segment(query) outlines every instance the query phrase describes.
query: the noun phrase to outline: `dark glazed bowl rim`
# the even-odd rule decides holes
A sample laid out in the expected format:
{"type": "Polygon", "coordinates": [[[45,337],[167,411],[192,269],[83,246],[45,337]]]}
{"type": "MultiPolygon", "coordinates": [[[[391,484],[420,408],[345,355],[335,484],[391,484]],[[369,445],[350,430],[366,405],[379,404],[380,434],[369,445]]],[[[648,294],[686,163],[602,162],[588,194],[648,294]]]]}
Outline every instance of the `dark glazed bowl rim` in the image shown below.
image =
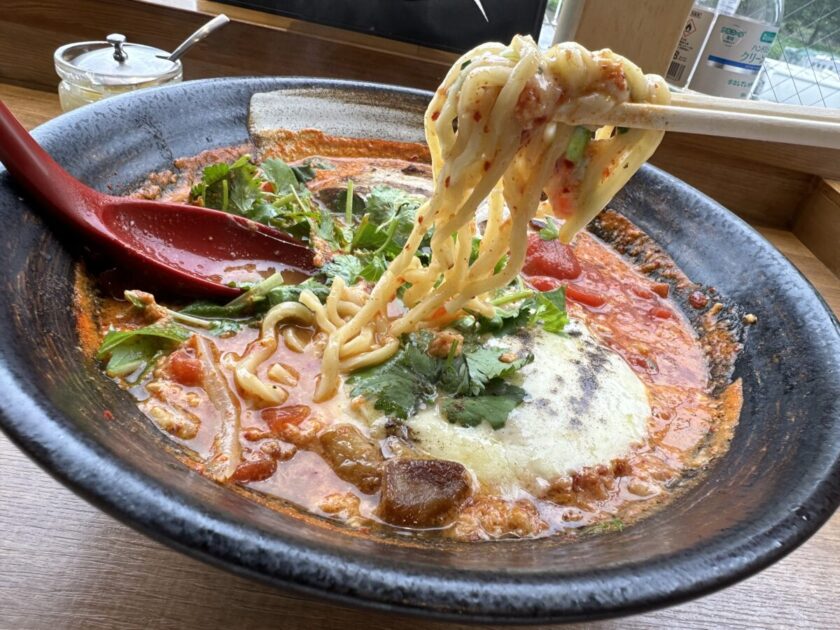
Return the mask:
{"type": "MultiPolygon", "coordinates": [[[[344,603],[463,622],[538,623],[629,614],[676,603],[722,588],[761,570],[807,540],[831,515],[840,500],[840,485],[829,481],[840,478],[840,444],[834,445],[831,461],[826,461],[819,479],[797,489],[798,509],[783,513],[753,538],[736,531],[719,534],[712,545],[669,558],[596,571],[565,574],[560,583],[550,572],[540,574],[472,572],[462,573],[443,567],[401,567],[383,557],[363,557],[285,540],[218,515],[207,507],[175,494],[106,452],[99,444],[58,421],[62,413],[45,400],[5,356],[0,358],[0,424],[9,437],[54,477],[103,510],[153,538],[197,558],[261,581],[344,603]],[[259,558],[272,556],[272,570],[259,558]]],[[[427,92],[377,84],[330,80],[241,78],[188,82],[110,99],[64,115],[39,127],[33,135],[43,141],[131,99],[153,99],[215,84],[239,84],[256,92],[288,87],[362,90],[428,98],[427,92]]],[[[818,312],[826,343],[834,345],[840,357],[840,327],[825,303],[795,268],[748,225],[705,196],[654,167],[645,166],[647,174],[664,186],[687,191],[705,205],[714,205],[725,221],[748,237],[751,246],[760,249],[784,266],[810,292],[809,299],[818,312]]]]}

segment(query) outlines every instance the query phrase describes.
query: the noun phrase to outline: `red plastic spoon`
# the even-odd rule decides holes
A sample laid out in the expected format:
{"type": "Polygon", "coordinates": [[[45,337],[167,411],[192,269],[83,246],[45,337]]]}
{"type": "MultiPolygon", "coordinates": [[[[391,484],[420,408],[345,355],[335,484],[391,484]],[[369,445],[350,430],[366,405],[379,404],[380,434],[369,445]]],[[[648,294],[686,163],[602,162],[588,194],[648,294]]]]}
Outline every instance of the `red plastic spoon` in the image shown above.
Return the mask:
{"type": "Polygon", "coordinates": [[[107,255],[132,275],[170,292],[194,297],[227,298],[236,296],[242,291],[220,283],[228,271],[246,266],[261,271],[290,268],[306,272],[314,271],[312,252],[302,244],[272,228],[235,215],[193,206],[104,195],[82,184],[60,167],[37,143],[15,118],[4,104],[0,101],[0,161],[19,184],[50,214],[73,229],[90,244],[95,252],[107,255]]]}

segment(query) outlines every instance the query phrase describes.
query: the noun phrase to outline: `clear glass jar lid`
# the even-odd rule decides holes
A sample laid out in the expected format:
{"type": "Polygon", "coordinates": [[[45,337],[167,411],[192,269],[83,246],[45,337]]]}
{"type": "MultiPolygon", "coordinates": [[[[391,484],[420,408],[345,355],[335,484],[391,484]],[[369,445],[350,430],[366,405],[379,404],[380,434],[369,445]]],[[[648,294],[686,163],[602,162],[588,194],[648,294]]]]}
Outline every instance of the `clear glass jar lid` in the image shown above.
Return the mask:
{"type": "Polygon", "coordinates": [[[119,34],[108,35],[107,41],[96,41],[67,44],[57,49],[53,55],[57,72],[61,78],[77,84],[83,84],[107,86],[128,86],[156,81],[165,82],[180,75],[182,71],[182,65],[180,61],[173,62],[166,58],[170,53],[157,48],[140,44],[126,43],[125,37],[119,34]]]}

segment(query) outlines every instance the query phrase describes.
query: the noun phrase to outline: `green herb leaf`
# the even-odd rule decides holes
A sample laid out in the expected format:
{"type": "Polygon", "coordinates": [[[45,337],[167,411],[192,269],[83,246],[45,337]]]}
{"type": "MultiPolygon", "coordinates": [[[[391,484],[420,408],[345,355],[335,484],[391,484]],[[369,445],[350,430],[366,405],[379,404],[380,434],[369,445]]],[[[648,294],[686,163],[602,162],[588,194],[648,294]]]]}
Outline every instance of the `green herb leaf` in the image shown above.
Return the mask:
{"type": "Polygon", "coordinates": [[[359,276],[369,282],[377,282],[387,269],[387,262],[383,255],[371,255],[367,257],[367,261],[360,271],[359,276]]]}
{"type": "Polygon", "coordinates": [[[172,350],[190,337],[190,333],[186,328],[171,322],[159,322],[143,328],[127,331],[112,330],[107,333],[97,352],[97,359],[102,360],[107,358],[106,373],[112,377],[129,375],[142,368],[150,366],[163,354],[172,350]]]}
{"type": "Polygon", "coordinates": [[[363,396],[374,401],[374,408],[392,416],[405,419],[414,414],[418,406],[432,401],[436,394],[435,384],[440,368],[440,361],[428,355],[426,351],[429,336],[425,334],[408,335],[402,349],[388,361],[380,365],[355,372],[348,381],[352,387],[351,396],[363,396]]]}
{"type": "Polygon", "coordinates": [[[295,175],[298,182],[302,184],[315,178],[316,175],[313,167],[308,165],[301,165],[297,166],[292,166],[291,168],[295,175]]]}
{"type": "Polygon", "coordinates": [[[490,318],[479,316],[475,318],[475,329],[479,334],[484,333],[491,333],[496,336],[503,336],[511,334],[515,332],[528,324],[533,315],[533,302],[529,301],[525,301],[516,308],[508,310],[508,309],[497,308],[494,316],[490,318]]]}
{"type": "Polygon", "coordinates": [[[538,292],[535,297],[537,308],[532,320],[540,323],[544,329],[548,332],[557,334],[562,333],[568,321],[568,316],[565,307],[565,287],[562,286],[557,289],[546,292],[538,292]]]}
{"type": "Polygon", "coordinates": [[[445,365],[441,372],[440,383],[443,390],[456,395],[476,396],[482,393],[492,379],[508,377],[525,365],[533,361],[533,355],[529,354],[521,356],[510,362],[501,361],[501,357],[509,353],[508,349],[479,346],[475,346],[471,348],[464,348],[461,355],[457,357],[448,357],[445,365]]]}
{"type": "Polygon", "coordinates": [[[365,249],[384,253],[389,260],[399,254],[413,228],[417,210],[423,202],[422,198],[398,189],[377,185],[366,198],[365,214],[354,235],[351,249],[365,249]]]}
{"type": "Polygon", "coordinates": [[[262,198],[261,181],[258,175],[258,168],[249,161],[250,156],[242,156],[248,159],[240,159],[231,166],[229,178],[229,194],[230,206],[221,209],[228,211],[234,210],[240,214],[245,215],[250,212],[255,203],[262,198]]]}
{"type": "Polygon", "coordinates": [[[336,168],[334,164],[322,158],[310,157],[311,158],[306,158],[303,162],[304,165],[313,169],[320,170],[333,170],[336,168]]]}
{"type": "Polygon", "coordinates": [[[506,422],[510,412],[520,404],[527,394],[524,389],[497,378],[488,385],[482,395],[471,397],[447,397],[441,400],[440,409],[443,416],[451,423],[467,427],[476,427],[486,420],[494,430],[502,428],[506,422]]]}
{"type": "Polygon", "coordinates": [[[324,302],[330,291],[329,287],[318,281],[312,278],[309,278],[302,283],[295,285],[284,285],[278,286],[270,290],[266,296],[268,302],[271,307],[283,302],[298,301],[302,290],[311,290],[321,302],[324,302]]]}
{"type": "Polygon", "coordinates": [[[262,162],[261,167],[266,179],[273,184],[275,193],[282,194],[293,188],[297,188],[300,181],[292,167],[282,160],[274,158],[269,158],[262,162]]]}
{"type": "Polygon", "coordinates": [[[207,301],[200,301],[192,303],[178,312],[182,314],[206,318],[222,318],[227,319],[236,318],[252,313],[257,310],[262,310],[270,305],[267,299],[268,294],[274,289],[283,285],[284,281],[281,273],[276,273],[268,278],[254,285],[247,291],[226,304],[222,305],[207,301]]]}
{"type": "Polygon", "coordinates": [[[556,240],[559,236],[559,226],[551,216],[548,216],[545,221],[545,227],[539,230],[539,235],[542,240],[556,240]]]}
{"type": "Polygon", "coordinates": [[[356,255],[340,255],[335,256],[321,268],[322,272],[329,278],[333,278],[337,276],[343,278],[347,285],[351,285],[355,283],[361,274],[364,266],[361,260],[356,255]]]}

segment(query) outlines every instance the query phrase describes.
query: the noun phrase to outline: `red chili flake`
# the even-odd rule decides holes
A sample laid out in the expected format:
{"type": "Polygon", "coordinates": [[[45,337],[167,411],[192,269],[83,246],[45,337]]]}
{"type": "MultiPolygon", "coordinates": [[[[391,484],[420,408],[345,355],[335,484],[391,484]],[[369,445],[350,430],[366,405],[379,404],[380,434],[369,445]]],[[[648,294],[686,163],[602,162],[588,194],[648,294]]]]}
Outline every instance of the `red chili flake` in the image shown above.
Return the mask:
{"type": "Polygon", "coordinates": [[[696,309],[702,309],[708,304],[709,298],[702,292],[698,290],[693,292],[689,296],[688,301],[691,306],[696,309]]]}
{"type": "Polygon", "coordinates": [[[477,122],[481,120],[482,116],[480,111],[475,111],[473,115],[474,120],[477,122]]]}
{"type": "Polygon", "coordinates": [[[637,296],[643,299],[651,300],[655,298],[655,294],[653,292],[646,289],[642,287],[637,287],[632,287],[632,292],[637,296]]]}
{"type": "Polygon", "coordinates": [[[486,133],[489,133],[489,125],[485,125],[483,130],[485,134],[486,133]]]}
{"type": "Polygon", "coordinates": [[[435,111],[432,115],[431,119],[434,121],[438,120],[438,119],[440,115],[440,111],[435,111]]]}
{"type": "Polygon", "coordinates": [[[664,319],[668,319],[672,317],[672,312],[666,308],[660,307],[655,307],[649,310],[649,314],[655,318],[664,319]]]}
{"type": "Polygon", "coordinates": [[[422,224],[424,219],[424,217],[423,216],[419,216],[417,219],[418,224],[422,224]]]}
{"type": "Polygon", "coordinates": [[[275,192],[274,184],[271,182],[266,181],[261,185],[261,189],[262,191],[271,193],[275,192]]]}
{"type": "Polygon", "coordinates": [[[484,164],[484,171],[489,171],[489,170],[491,166],[491,162],[489,161],[485,161],[484,164]]]}
{"type": "Polygon", "coordinates": [[[448,175],[445,180],[445,187],[449,187],[450,185],[450,178],[448,175]]]}
{"type": "Polygon", "coordinates": [[[103,411],[103,415],[104,419],[110,421],[114,420],[114,416],[112,412],[111,411],[107,409],[103,411]]]}

